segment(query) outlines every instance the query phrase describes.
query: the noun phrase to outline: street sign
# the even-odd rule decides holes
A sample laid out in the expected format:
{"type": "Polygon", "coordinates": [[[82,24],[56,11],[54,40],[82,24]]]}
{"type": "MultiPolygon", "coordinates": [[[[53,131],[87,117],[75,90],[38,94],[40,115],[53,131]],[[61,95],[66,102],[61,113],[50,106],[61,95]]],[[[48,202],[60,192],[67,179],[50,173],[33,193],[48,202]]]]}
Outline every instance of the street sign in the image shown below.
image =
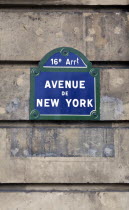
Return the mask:
{"type": "Polygon", "coordinates": [[[31,68],[30,81],[30,120],[100,120],[100,98],[99,75],[99,68],[92,68],[91,62],[81,53],[75,49],[66,47],[62,47],[51,51],[40,61],[37,68],[31,68]]]}

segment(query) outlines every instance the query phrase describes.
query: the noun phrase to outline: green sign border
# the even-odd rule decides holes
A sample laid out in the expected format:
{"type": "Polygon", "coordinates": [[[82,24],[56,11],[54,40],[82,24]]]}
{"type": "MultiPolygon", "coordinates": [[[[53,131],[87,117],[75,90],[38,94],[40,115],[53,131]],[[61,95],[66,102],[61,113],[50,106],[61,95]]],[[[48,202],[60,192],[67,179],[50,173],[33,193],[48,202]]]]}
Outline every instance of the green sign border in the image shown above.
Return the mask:
{"type": "Polygon", "coordinates": [[[60,47],[62,48],[58,48],[51,51],[43,57],[39,63],[38,67],[30,68],[30,120],[100,120],[100,69],[98,68],[92,68],[92,63],[80,52],[79,51],[72,48],[66,47],[60,47]],[[34,101],[35,95],[34,96],[35,84],[35,77],[39,75],[41,71],[42,72],[60,72],[58,71],[69,72],[88,72],[92,75],[91,76],[95,77],[96,81],[96,113],[94,110],[90,116],[74,115],[49,115],[41,116],[39,112],[35,109],[34,105],[34,101]],[[74,53],[80,57],[87,66],[87,68],[63,68],[56,68],[46,67],[48,68],[43,67],[46,62],[53,54],[57,53],[58,52],[62,53],[62,55],[67,56],[69,52],[70,52],[74,53]]]}

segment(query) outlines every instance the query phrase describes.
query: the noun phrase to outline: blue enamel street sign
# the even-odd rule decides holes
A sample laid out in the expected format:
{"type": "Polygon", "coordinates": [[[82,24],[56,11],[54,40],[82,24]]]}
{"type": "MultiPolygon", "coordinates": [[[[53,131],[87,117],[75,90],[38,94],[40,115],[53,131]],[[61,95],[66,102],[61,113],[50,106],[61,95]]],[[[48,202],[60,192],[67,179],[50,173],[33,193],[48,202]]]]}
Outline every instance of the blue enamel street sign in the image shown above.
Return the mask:
{"type": "Polygon", "coordinates": [[[56,49],[48,53],[40,62],[38,68],[31,68],[30,87],[30,119],[33,120],[99,120],[100,116],[100,112],[99,110],[100,104],[99,81],[99,69],[95,68],[92,68],[92,65],[85,56],[75,49],[65,47],[56,49]]]}
{"type": "Polygon", "coordinates": [[[69,52],[69,55],[67,56],[62,55],[59,51],[58,53],[56,53],[48,59],[46,63],[45,62],[44,67],[48,68],[50,67],[55,68],[53,67],[58,68],[56,67],[63,68],[61,67],[68,68],[76,68],[74,67],[78,68],[76,67],[86,68],[87,66],[80,57],[72,52],[69,52]]]}

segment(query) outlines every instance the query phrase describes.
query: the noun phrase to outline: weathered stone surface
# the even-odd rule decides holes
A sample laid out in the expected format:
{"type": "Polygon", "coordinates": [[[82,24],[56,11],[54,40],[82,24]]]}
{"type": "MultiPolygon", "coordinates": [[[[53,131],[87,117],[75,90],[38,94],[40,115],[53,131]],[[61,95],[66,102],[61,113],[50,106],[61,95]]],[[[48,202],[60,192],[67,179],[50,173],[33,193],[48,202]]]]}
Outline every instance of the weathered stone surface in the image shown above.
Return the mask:
{"type": "Polygon", "coordinates": [[[128,120],[129,118],[129,91],[127,87],[129,86],[129,73],[128,69],[102,69],[101,72],[100,82],[101,90],[101,107],[100,105],[101,120],[128,120]]]}
{"type": "Polygon", "coordinates": [[[113,157],[115,156],[114,133],[114,129],[94,128],[69,128],[71,129],[65,128],[28,128],[24,129],[16,128],[12,128],[10,133],[10,128],[7,133],[9,140],[11,144],[10,155],[13,157],[113,157]]]}
{"type": "MultiPolygon", "coordinates": [[[[24,66],[1,66],[0,69],[1,76],[0,79],[0,120],[29,120],[29,102],[30,88],[29,90],[30,84],[30,66],[24,66]]],[[[101,69],[100,81],[101,91],[100,96],[101,94],[100,115],[100,120],[129,120],[129,92],[127,87],[129,86],[129,69],[122,69],[118,68],[116,69],[101,69]]]]}
{"type": "Polygon", "coordinates": [[[17,192],[13,191],[15,192],[1,192],[0,195],[1,210],[36,210],[50,210],[48,209],[58,210],[62,209],[63,210],[72,210],[70,209],[79,210],[85,210],[83,209],[92,210],[109,210],[107,209],[114,210],[127,210],[129,205],[129,192],[100,192],[94,191],[96,192],[75,191],[57,191],[53,192],[49,191],[30,192],[28,193],[27,191],[23,192],[17,192]]]}
{"type": "Polygon", "coordinates": [[[0,77],[0,115],[2,120],[6,120],[10,119],[14,120],[15,119],[28,119],[29,117],[29,85],[30,87],[29,80],[30,73],[29,69],[23,67],[8,66],[6,69],[4,66],[0,68],[0,72],[1,76],[0,77]]]}
{"type": "Polygon", "coordinates": [[[0,14],[0,26],[2,30],[0,32],[1,39],[0,52],[0,60],[39,60],[47,53],[51,50],[58,47],[66,46],[70,46],[82,51],[83,47],[83,22],[82,13],[80,12],[45,11],[39,10],[27,11],[29,10],[13,10],[11,11],[7,10],[3,10],[0,14]],[[7,34],[7,37],[4,35],[7,34]]]}
{"type": "Polygon", "coordinates": [[[127,48],[127,40],[129,39],[129,35],[128,30],[129,26],[127,25],[128,19],[128,13],[124,12],[124,13],[119,11],[115,12],[111,11],[105,12],[107,11],[103,12],[85,13],[83,13],[84,19],[84,23],[83,28],[85,32],[84,36],[85,38],[85,42],[86,56],[90,59],[88,60],[95,61],[93,60],[100,61],[102,60],[107,61],[124,61],[129,60],[129,51],[127,48]]]}
{"type": "Polygon", "coordinates": [[[104,0],[106,1],[100,0],[12,0],[14,1],[8,0],[0,0],[0,4],[18,4],[18,5],[22,4],[41,5],[127,5],[129,4],[129,0],[104,0]]]}
{"type": "Polygon", "coordinates": [[[91,10],[77,10],[79,11],[71,10],[61,10],[57,9],[56,11],[50,10],[45,10],[35,9],[31,10],[26,9],[26,10],[19,9],[15,10],[1,9],[0,14],[0,35],[1,39],[0,50],[0,60],[21,60],[38,61],[47,53],[51,50],[55,48],[64,46],[71,47],[75,48],[79,50],[87,56],[89,60],[94,61],[129,61],[129,50],[128,46],[129,32],[129,12],[123,12],[120,10],[106,10],[103,12],[100,10],[95,11],[91,10]]]}
{"type": "MultiPolygon", "coordinates": [[[[64,133],[62,128],[56,128],[54,134],[53,132],[54,128],[52,127],[42,129],[36,128],[20,128],[13,126],[13,128],[1,128],[0,131],[1,140],[0,143],[0,172],[0,182],[5,183],[101,183],[129,183],[129,151],[129,144],[128,140],[129,132],[129,127],[124,127],[92,128],[65,128],[65,134],[64,133]],[[82,149],[84,149],[87,144],[89,137],[91,141],[91,146],[98,148],[102,145],[104,153],[103,157],[95,157],[92,155],[87,155],[87,149],[82,154],[80,151],[81,156],[77,157],[50,157],[49,152],[52,152],[48,149],[54,147],[52,142],[56,141],[56,148],[60,151],[65,150],[65,148],[61,147],[59,140],[61,141],[64,136],[68,143],[68,148],[74,148],[74,151],[79,148],[77,141],[80,145],[80,139],[83,134],[85,139],[84,145],[82,149]],[[44,150],[41,144],[42,134],[43,134],[45,139],[50,141],[49,146],[47,144],[43,144],[47,152],[45,156],[42,155],[44,150]],[[112,146],[114,145],[114,155],[112,155],[112,148],[110,143],[114,142],[112,146]],[[101,138],[106,145],[110,145],[110,147],[103,147],[101,138]],[[73,140],[73,132],[75,137],[75,143],[73,140]],[[97,136],[99,132],[100,137],[98,140],[97,136]],[[34,155],[38,150],[38,156],[34,155]],[[90,137],[85,136],[88,132],[90,137]],[[92,133],[96,131],[96,136],[92,133]],[[49,130],[49,136],[47,132],[45,132],[49,130]],[[32,140],[33,144],[30,143],[32,140]],[[31,144],[32,148],[30,149],[31,144]],[[35,136],[34,131],[36,134],[35,136]],[[41,155],[40,157],[39,152],[41,155]]],[[[73,149],[69,149],[70,152],[73,149]]]]}

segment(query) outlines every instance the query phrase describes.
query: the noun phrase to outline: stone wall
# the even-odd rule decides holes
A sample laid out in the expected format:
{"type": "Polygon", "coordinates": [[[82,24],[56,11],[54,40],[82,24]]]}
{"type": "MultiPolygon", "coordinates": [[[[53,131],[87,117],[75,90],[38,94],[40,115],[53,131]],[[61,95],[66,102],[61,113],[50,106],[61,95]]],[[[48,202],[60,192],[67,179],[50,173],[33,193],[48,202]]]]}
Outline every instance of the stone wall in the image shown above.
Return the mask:
{"type": "Polygon", "coordinates": [[[0,0],[0,184],[0,210],[84,210],[128,210],[129,202],[129,0],[123,0],[32,0],[0,0]],[[30,68],[37,66],[39,61],[45,54],[54,49],[63,46],[75,48],[85,54],[92,63],[94,67],[100,67],[100,121],[29,121],[30,68]]]}

